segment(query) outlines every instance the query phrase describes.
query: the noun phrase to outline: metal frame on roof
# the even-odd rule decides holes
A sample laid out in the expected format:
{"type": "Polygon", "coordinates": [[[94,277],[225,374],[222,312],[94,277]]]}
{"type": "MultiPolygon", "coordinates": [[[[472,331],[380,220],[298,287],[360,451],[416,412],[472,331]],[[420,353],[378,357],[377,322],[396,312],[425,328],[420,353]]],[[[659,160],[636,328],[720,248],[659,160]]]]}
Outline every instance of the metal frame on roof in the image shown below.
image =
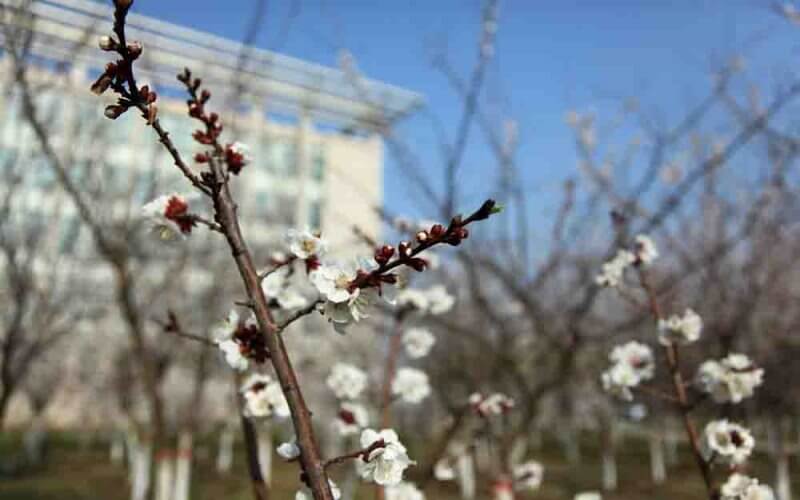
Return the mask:
{"type": "MultiPolygon", "coordinates": [[[[294,113],[305,112],[318,121],[350,128],[371,130],[385,126],[411,113],[423,104],[422,96],[411,91],[342,71],[235,42],[221,37],[132,13],[128,17],[129,38],[144,40],[147,49],[139,69],[143,77],[161,86],[178,87],[174,76],[185,67],[192,68],[209,87],[224,95],[226,90],[245,81],[244,94],[264,100],[271,111],[294,113]],[[239,61],[245,50],[247,56],[240,67],[239,61]]],[[[88,0],[33,0],[28,8],[34,19],[29,27],[35,33],[29,50],[35,56],[58,61],[69,61],[99,70],[109,61],[108,56],[92,46],[77,50],[87,39],[93,43],[97,36],[108,33],[113,10],[109,5],[88,0]]],[[[20,0],[0,0],[0,6],[15,9],[20,0]]]]}

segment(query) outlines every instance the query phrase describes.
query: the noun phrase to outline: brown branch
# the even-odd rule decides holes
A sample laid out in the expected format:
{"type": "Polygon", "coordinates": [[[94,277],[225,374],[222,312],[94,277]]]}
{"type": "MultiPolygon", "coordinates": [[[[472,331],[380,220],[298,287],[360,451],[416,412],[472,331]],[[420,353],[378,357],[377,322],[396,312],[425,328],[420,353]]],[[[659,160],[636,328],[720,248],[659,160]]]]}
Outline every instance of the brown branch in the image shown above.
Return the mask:
{"type": "Polygon", "coordinates": [[[323,302],[320,300],[315,300],[306,306],[294,312],[287,318],[276,326],[276,333],[281,333],[290,325],[301,318],[310,314],[316,310],[318,305],[323,302]]]}
{"type": "Polygon", "coordinates": [[[381,439],[376,441],[369,446],[363,449],[328,460],[323,464],[325,468],[342,463],[346,461],[360,458],[365,462],[367,462],[372,452],[378,449],[385,448],[385,440],[381,439]]]}
{"type": "MultiPolygon", "coordinates": [[[[664,346],[667,363],[671,376],[676,401],[675,405],[681,417],[691,445],[691,450],[704,481],[710,500],[716,500],[718,493],[713,483],[711,472],[711,465],[704,457],[698,432],[696,427],[690,416],[692,405],[689,401],[682,373],[680,368],[678,347],[674,344],[670,343],[664,346]]],[[[640,282],[648,297],[650,311],[656,323],[664,317],[662,313],[655,290],[645,271],[640,268],[639,273],[640,282]]]]}

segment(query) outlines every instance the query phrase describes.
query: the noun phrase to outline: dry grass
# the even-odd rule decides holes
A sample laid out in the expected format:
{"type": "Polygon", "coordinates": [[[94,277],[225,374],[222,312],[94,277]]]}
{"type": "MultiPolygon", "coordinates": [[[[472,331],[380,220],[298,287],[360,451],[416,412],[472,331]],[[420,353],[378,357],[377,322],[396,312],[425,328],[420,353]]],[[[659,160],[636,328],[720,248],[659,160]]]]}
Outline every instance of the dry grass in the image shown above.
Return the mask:
{"type": "MultiPolygon", "coordinates": [[[[128,498],[128,487],[124,468],[110,464],[107,455],[107,448],[101,443],[82,443],[75,435],[58,435],[53,439],[47,464],[38,470],[12,475],[0,476],[0,499],[7,500],[97,500],[128,498]]],[[[687,460],[669,469],[669,478],[666,484],[654,486],[650,480],[647,450],[644,443],[629,442],[620,456],[619,474],[620,492],[604,495],[605,500],[642,499],[652,500],[703,499],[703,491],[696,471],[687,460]]],[[[546,469],[545,483],[540,491],[528,498],[557,500],[570,499],[578,491],[599,489],[600,468],[597,451],[587,442],[580,465],[570,466],[563,459],[560,448],[553,442],[547,442],[537,457],[545,463],[546,469]]],[[[200,446],[197,452],[192,500],[247,500],[251,498],[244,472],[243,457],[237,453],[233,473],[221,476],[214,470],[212,456],[213,446],[200,446]]],[[[294,465],[279,463],[276,468],[273,486],[276,500],[292,499],[297,483],[297,471],[294,465]]],[[[18,438],[6,436],[0,444],[0,456],[6,462],[13,454],[12,449],[18,449],[18,438]]],[[[448,500],[458,498],[446,489],[426,491],[429,500],[448,500]]],[[[771,470],[763,463],[757,463],[753,472],[766,480],[771,479],[771,470]]],[[[362,487],[358,500],[372,498],[370,488],[362,487]]],[[[800,492],[800,475],[796,475],[796,487],[800,492]]]]}

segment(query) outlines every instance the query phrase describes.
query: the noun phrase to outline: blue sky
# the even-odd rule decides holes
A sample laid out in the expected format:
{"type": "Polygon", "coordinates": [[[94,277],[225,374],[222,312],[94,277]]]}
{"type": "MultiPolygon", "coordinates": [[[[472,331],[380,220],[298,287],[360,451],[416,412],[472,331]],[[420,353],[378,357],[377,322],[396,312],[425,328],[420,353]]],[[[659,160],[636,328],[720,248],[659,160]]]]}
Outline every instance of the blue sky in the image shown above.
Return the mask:
{"type": "MultiPolygon", "coordinates": [[[[553,196],[564,177],[575,174],[576,158],[570,131],[563,121],[567,109],[604,111],[628,96],[638,96],[645,107],[661,110],[667,120],[700,99],[709,88],[711,65],[737,53],[743,54],[758,83],[770,83],[795,61],[800,30],[775,16],[767,0],[509,0],[501,1],[496,57],[491,65],[483,97],[500,113],[519,121],[521,146],[518,159],[526,189],[539,201],[532,210],[546,218],[554,211],[553,196]]],[[[480,0],[382,0],[378,1],[338,0],[268,1],[266,20],[257,42],[259,46],[334,67],[338,48],[345,47],[353,53],[362,72],[371,77],[424,93],[430,114],[438,118],[452,138],[460,111],[460,103],[441,74],[431,67],[431,54],[443,50],[463,74],[475,60],[481,8],[480,0]]],[[[136,11],[234,39],[241,39],[254,9],[252,0],[203,1],[193,0],[137,1],[136,11]]],[[[436,176],[442,163],[436,136],[424,112],[403,122],[399,131],[436,176]]],[[[486,195],[486,172],[491,172],[491,156],[477,133],[464,161],[466,205],[486,195]]],[[[403,179],[393,160],[387,159],[385,196],[391,209],[414,213],[413,193],[403,187],[403,179]]]]}

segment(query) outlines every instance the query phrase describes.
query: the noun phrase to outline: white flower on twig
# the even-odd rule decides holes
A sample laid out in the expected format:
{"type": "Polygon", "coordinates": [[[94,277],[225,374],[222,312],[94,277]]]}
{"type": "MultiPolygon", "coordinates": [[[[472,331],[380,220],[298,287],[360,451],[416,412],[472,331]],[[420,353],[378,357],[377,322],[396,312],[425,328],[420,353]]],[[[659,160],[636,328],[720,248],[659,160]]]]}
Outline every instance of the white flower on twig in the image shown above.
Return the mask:
{"type": "Polygon", "coordinates": [[[700,367],[696,377],[696,381],[701,390],[711,395],[712,399],[718,403],[739,403],[745,399],[753,396],[756,387],[762,385],[764,370],[756,367],[746,355],[742,354],[732,353],[720,361],[712,360],[705,361],[700,367]]]}
{"type": "Polygon", "coordinates": [[[755,441],[749,430],[738,424],[730,422],[724,419],[710,422],[705,429],[705,443],[709,454],[720,458],[732,464],[740,464],[746,461],[752,452],[755,445],[755,441]]]}
{"type": "Polygon", "coordinates": [[[682,315],[673,315],[665,319],[659,319],[658,326],[659,342],[664,345],[676,344],[679,345],[684,345],[695,342],[699,339],[703,325],[702,318],[691,309],[687,308],[682,315]]]}
{"type": "Polygon", "coordinates": [[[284,395],[278,382],[268,375],[255,373],[249,376],[241,386],[240,391],[243,395],[245,402],[244,412],[245,416],[255,418],[265,418],[274,416],[281,418],[286,418],[290,416],[290,409],[284,395]]]}
{"type": "Polygon", "coordinates": [[[431,393],[428,376],[422,371],[417,369],[406,367],[398,369],[392,382],[392,394],[398,397],[403,401],[407,403],[415,404],[419,403],[427,397],[431,393]]]}
{"type": "Polygon", "coordinates": [[[399,484],[402,480],[403,474],[406,468],[415,463],[409,459],[406,448],[400,443],[399,438],[395,431],[391,429],[385,429],[378,432],[372,429],[366,429],[361,433],[360,442],[363,449],[367,449],[379,441],[383,441],[383,446],[376,448],[366,457],[366,461],[360,459],[356,462],[361,476],[365,479],[376,483],[382,486],[391,486],[399,484]]]}
{"type": "Polygon", "coordinates": [[[366,387],[367,381],[367,376],[365,372],[358,368],[350,364],[344,363],[336,363],[333,367],[326,381],[329,388],[333,391],[335,396],[340,399],[357,399],[366,387]]]}
{"type": "Polygon", "coordinates": [[[309,230],[305,230],[301,231],[296,229],[289,229],[286,237],[286,241],[290,251],[295,257],[304,260],[314,257],[322,257],[326,252],[328,248],[328,244],[326,240],[322,239],[320,235],[314,233],[309,230]]]}
{"type": "Polygon", "coordinates": [[[404,333],[402,340],[406,351],[409,357],[413,359],[418,359],[424,357],[428,354],[435,343],[435,338],[429,330],[422,328],[411,328],[404,333]]]}

